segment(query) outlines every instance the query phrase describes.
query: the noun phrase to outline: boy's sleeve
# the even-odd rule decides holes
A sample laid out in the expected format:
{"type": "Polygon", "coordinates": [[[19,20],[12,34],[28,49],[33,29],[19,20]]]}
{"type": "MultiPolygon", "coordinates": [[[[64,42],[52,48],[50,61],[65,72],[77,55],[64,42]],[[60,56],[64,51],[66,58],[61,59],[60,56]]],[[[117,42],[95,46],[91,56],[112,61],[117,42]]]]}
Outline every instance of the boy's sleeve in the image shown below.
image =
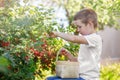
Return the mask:
{"type": "Polygon", "coordinates": [[[86,39],[88,43],[88,46],[91,47],[96,47],[96,44],[97,46],[99,39],[98,41],[98,36],[90,35],[88,35],[83,37],[87,38],[86,39]]]}

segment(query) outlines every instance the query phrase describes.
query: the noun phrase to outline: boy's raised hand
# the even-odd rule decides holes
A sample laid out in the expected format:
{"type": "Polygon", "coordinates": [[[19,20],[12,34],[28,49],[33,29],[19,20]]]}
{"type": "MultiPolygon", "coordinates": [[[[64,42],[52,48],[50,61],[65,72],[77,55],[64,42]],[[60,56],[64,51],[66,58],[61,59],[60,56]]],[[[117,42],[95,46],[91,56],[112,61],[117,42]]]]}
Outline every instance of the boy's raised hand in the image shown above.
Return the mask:
{"type": "Polygon", "coordinates": [[[57,36],[57,32],[53,31],[54,32],[49,32],[48,35],[48,37],[52,38],[56,38],[57,36]]]}

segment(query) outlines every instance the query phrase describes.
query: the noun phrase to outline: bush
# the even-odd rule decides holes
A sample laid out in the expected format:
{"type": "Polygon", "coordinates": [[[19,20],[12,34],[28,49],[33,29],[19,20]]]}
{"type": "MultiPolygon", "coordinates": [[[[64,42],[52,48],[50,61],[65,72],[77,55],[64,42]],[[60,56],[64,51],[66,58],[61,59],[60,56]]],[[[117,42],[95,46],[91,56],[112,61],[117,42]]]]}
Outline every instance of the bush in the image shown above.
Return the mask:
{"type": "Polygon", "coordinates": [[[113,64],[109,65],[111,64],[104,66],[102,66],[101,69],[101,79],[99,80],[120,80],[120,64],[118,63],[114,63],[116,64],[113,64]]]}
{"type": "Polygon", "coordinates": [[[44,73],[45,70],[51,70],[53,73],[55,64],[54,64],[56,52],[62,45],[62,40],[54,39],[50,39],[46,37],[47,32],[54,30],[54,26],[58,24],[52,20],[53,16],[53,10],[51,9],[43,8],[43,6],[40,7],[40,8],[32,6],[26,6],[21,7],[17,6],[12,7],[14,8],[0,8],[0,56],[5,58],[2,58],[2,62],[0,62],[0,64],[4,63],[4,66],[6,63],[5,71],[1,71],[0,69],[0,79],[3,80],[26,80],[35,80],[35,77],[38,76],[41,78],[45,76],[44,73]],[[10,63],[8,64],[7,64],[6,60],[10,63]]]}

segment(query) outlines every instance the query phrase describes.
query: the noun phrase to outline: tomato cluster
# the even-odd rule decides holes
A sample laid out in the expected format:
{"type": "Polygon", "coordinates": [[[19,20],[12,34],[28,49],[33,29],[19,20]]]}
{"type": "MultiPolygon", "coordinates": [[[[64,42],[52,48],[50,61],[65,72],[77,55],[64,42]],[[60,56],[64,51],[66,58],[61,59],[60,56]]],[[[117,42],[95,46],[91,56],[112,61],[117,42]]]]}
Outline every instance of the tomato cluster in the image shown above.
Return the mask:
{"type": "Polygon", "coordinates": [[[7,42],[4,41],[0,41],[0,46],[3,47],[8,47],[10,44],[10,42],[5,41],[7,42]]]}
{"type": "Polygon", "coordinates": [[[51,51],[51,49],[48,49],[51,47],[47,44],[47,40],[43,39],[42,38],[43,45],[42,43],[39,47],[42,49],[40,50],[34,48],[30,48],[30,50],[33,54],[35,58],[38,58],[36,59],[40,61],[41,68],[46,69],[47,68],[51,68],[54,64],[51,62],[55,61],[56,55],[54,51],[51,51]]]}

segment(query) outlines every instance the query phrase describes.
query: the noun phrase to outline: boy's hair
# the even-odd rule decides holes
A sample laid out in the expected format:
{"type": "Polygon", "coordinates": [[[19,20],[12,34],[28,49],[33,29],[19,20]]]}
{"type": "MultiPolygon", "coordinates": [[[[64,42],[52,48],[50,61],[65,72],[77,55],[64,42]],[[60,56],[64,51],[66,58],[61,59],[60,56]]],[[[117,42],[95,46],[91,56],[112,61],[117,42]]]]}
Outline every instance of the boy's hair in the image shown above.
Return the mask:
{"type": "Polygon", "coordinates": [[[84,9],[76,13],[75,17],[74,15],[74,20],[79,20],[79,19],[84,23],[86,24],[90,21],[92,21],[94,25],[94,28],[97,28],[98,23],[97,16],[96,12],[94,10],[90,9],[84,9]]]}

